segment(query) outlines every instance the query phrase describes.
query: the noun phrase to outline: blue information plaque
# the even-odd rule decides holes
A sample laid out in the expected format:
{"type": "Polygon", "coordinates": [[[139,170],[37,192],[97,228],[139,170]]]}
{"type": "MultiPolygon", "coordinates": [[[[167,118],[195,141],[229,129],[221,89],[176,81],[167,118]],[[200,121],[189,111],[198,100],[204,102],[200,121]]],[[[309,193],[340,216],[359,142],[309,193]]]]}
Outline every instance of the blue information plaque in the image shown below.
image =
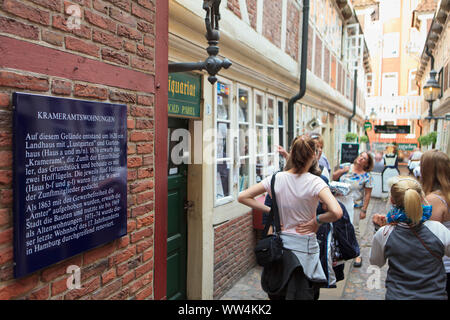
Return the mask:
{"type": "Polygon", "coordinates": [[[127,110],[126,105],[113,104],[20,93],[14,93],[13,137],[14,173],[13,185],[14,193],[14,259],[15,263],[14,276],[18,278],[55,263],[125,235],[127,231],[127,110]]]}

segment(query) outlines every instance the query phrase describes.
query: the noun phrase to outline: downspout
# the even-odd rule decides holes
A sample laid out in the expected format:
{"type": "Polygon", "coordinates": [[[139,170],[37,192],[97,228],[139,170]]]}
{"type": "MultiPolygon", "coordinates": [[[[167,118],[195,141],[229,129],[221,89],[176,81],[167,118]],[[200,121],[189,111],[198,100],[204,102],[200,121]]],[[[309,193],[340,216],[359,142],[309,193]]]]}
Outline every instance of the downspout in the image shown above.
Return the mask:
{"type": "Polygon", "coordinates": [[[354,74],[354,84],[353,101],[353,110],[352,114],[349,118],[348,123],[348,132],[351,132],[351,123],[352,119],[356,114],[356,102],[357,84],[357,70],[355,67],[354,74]]]}
{"type": "Polygon", "coordinates": [[[306,92],[307,61],[308,30],[309,22],[309,0],[304,0],[303,3],[302,33],[302,45],[301,56],[300,79],[300,91],[288,101],[288,140],[289,146],[294,138],[294,104],[304,96],[306,92]]]}

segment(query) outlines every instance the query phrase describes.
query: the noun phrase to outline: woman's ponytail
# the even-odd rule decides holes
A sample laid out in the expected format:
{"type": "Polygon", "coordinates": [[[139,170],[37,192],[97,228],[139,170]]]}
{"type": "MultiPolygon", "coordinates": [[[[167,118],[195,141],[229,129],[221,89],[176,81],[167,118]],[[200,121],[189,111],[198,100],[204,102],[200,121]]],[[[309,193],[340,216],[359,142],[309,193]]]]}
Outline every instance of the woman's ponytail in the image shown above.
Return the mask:
{"type": "Polygon", "coordinates": [[[308,136],[304,135],[303,136],[299,136],[293,141],[290,152],[285,169],[286,170],[294,169],[297,174],[305,169],[308,162],[311,158],[315,157],[316,146],[316,142],[308,136]]]}
{"type": "Polygon", "coordinates": [[[420,194],[414,189],[410,188],[405,191],[404,195],[403,206],[407,215],[412,221],[413,224],[416,224],[420,222],[423,214],[422,203],[420,194]]]}

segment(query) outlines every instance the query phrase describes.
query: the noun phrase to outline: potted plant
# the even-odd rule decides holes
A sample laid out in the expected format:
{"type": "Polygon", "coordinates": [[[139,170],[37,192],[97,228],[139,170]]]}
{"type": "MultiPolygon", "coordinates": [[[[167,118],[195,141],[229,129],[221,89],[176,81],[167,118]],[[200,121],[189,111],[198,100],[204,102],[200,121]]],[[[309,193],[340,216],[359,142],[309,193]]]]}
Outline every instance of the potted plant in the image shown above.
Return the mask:
{"type": "Polygon", "coordinates": [[[360,137],[359,140],[360,143],[368,143],[369,141],[369,140],[368,136],[364,135],[360,137]]]}
{"type": "Polygon", "coordinates": [[[430,144],[431,144],[431,140],[429,136],[430,135],[424,135],[419,137],[417,138],[419,139],[417,139],[421,147],[424,147],[430,144]]]}
{"type": "Polygon", "coordinates": [[[437,141],[437,132],[433,131],[434,132],[430,132],[428,135],[430,143],[431,144],[433,145],[433,149],[434,148],[437,141]]]}
{"type": "Polygon", "coordinates": [[[358,138],[358,135],[355,133],[348,132],[345,136],[346,143],[347,142],[356,142],[358,138]]]}

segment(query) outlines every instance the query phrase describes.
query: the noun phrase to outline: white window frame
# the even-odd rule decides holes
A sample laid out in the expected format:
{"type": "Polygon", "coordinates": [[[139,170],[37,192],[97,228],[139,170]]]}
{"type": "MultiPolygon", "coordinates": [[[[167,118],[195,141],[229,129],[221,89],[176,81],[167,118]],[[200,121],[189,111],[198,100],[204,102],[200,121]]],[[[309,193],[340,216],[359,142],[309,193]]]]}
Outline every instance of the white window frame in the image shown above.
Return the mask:
{"type": "MultiPolygon", "coordinates": [[[[277,121],[276,140],[278,143],[278,145],[282,146],[285,150],[289,150],[287,145],[288,141],[287,132],[287,125],[288,125],[287,121],[288,117],[287,113],[286,102],[284,99],[278,98],[277,99],[276,103],[277,107],[277,121]],[[280,125],[279,120],[278,122],[280,111],[279,104],[282,103],[281,113],[283,117],[282,119],[283,121],[283,125],[280,125]],[[283,143],[280,142],[280,129],[283,136],[283,143]]],[[[278,162],[279,165],[281,156],[276,152],[277,164],[278,162]]]]}
{"type": "Polygon", "coordinates": [[[370,97],[374,95],[374,73],[367,73],[365,76],[365,80],[366,92],[365,92],[367,97],[370,97]],[[368,79],[370,76],[371,80],[370,78],[371,85],[369,87],[368,83],[368,79]]]}
{"type": "Polygon", "coordinates": [[[254,156],[255,170],[254,171],[255,183],[259,183],[264,179],[265,175],[264,168],[266,164],[265,161],[265,154],[267,153],[266,148],[266,142],[264,137],[267,137],[265,129],[266,117],[266,101],[264,92],[255,89],[253,96],[254,106],[253,111],[254,109],[253,119],[255,134],[254,152],[254,156]],[[256,121],[256,114],[257,110],[256,106],[257,102],[257,96],[261,96],[262,110],[262,116],[261,123],[256,121]],[[258,160],[259,157],[263,157],[262,164],[262,176],[263,178],[259,181],[257,180],[257,176],[256,172],[257,168],[258,160]],[[258,134],[258,128],[262,128],[262,144],[261,142],[262,148],[261,153],[258,153],[258,147],[259,143],[258,138],[257,132],[258,134]]]}
{"type": "MultiPolygon", "coordinates": [[[[248,126],[248,135],[249,133],[248,141],[249,145],[248,150],[248,156],[238,154],[237,156],[239,157],[237,167],[236,167],[238,179],[237,192],[239,194],[241,193],[240,188],[240,184],[239,173],[241,164],[241,160],[245,159],[249,159],[249,186],[254,185],[254,160],[253,162],[254,153],[251,147],[254,145],[254,138],[251,131],[254,126],[253,119],[253,94],[251,88],[243,85],[237,82],[236,89],[236,99],[239,99],[239,89],[246,90],[248,93],[248,105],[247,114],[248,122],[241,122],[239,118],[239,113],[237,113],[237,118],[236,118],[238,134],[238,146],[237,150],[240,150],[239,146],[240,140],[240,125],[242,124],[248,126]]],[[[239,101],[237,104],[237,108],[239,108],[239,101]]]]}
{"type": "Polygon", "coordinates": [[[395,75],[396,81],[396,95],[393,96],[398,96],[398,90],[399,92],[398,83],[398,73],[396,72],[387,72],[382,74],[381,89],[381,95],[385,97],[387,96],[390,97],[392,96],[385,95],[384,92],[385,88],[386,88],[384,79],[387,78],[388,75],[395,75]]]}
{"type": "MultiPolygon", "coordinates": [[[[413,73],[418,71],[416,70],[418,69],[411,69],[408,74],[408,94],[411,95],[416,95],[418,94],[418,90],[411,90],[413,82],[414,82],[415,85],[415,74],[413,77],[413,73]]],[[[416,87],[417,89],[417,84],[416,87]]]]}
{"type": "MultiPolygon", "coordinates": [[[[256,171],[257,169],[258,158],[262,160],[262,180],[274,172],[269,171],[268,164],[269,156],[273,156],[273,169],[275,173],[278,169],[278,162],[277,153],[274,145],[278,144],[279,141],[278,136],[278,107],[277,98],[273,95],[254,89],[253,93],[254,115],[253,120],[255,133],[254,152],[255,157],[254,160],[255,166],[253,171],[254,175],[254,182],[258,183],[256,171]],[[256,123],[256,110],[257,96],[261,96],[263,105],[262,110],[263,114],[262,123],[256,123]],[[268,111],[268,101],[272,98],[274,105],[274,118],[273,125],[269,124],[267,119],[268,111]],[[268,128],[273,128],[273,140],[271,144],[273,151],[269,155],[268,144],[268,128]],[[262,143],[261,141],[262,148],[259,154],[257,148],[259,144],[257,132],[259,127],[262,131],[262,143]]],[[[284,121],[286,122],[286,117],[284,121]]]]}
{"type": "Polygon", "coordinates": [[[213,182],[214,188],[214,207],[229,203],[235,200],[235,193],[233,192],[234,164],[234,155],[233,138],[231,134],[233,130],[234,105],[233,102],[234,101],[233,96],[234,91],[233,88],[233,82],[227,79],[219,78],[214,87],[214,148],[214,164],[213,168],[214,172],[214,178],[213,182]],[[229,186],[229,195],[223,197],[219,199],[217,197],[217,165],[219,161],[225,161],[229,162],[230,168],[230,172],[228,180],[229,186]],[[230,86],[229,107],[229,116],[228,120],[218,120],[217,116],[218,114],[218,104],[217,102],[218,98],[217,87],[219,82],[230,86]],[[217,146],[218,122],[229,123],[229,130],[227,138],[227,145],[228,157],[224,158],[217,158],[217,146]]]}
{"type": "Polygon", "coordinates": [[[270,94],[266,94],[266,113],[265,111],[266,119],[266,145],[267,149],[266,152],[264,176],[266,177],[278,171],[277,168],[278,164],[277,157],[276,158],[277,153],[275,147],[279,140],[277,139],[278,121],[278,106],[276,97],[270,94]],[[273,121],[270,125],[268,121],[269,104],[270,99],[273,103],[273,121]],[[269,134],[268,136],[269,129],[272,129],[272,139],[270,147],[273,151],[269,154],[269,145],[268,140],[269,134]],[[269,157],[272,157],[272,161],[273,169],[270,173],[269,161],[269,157]]]}

